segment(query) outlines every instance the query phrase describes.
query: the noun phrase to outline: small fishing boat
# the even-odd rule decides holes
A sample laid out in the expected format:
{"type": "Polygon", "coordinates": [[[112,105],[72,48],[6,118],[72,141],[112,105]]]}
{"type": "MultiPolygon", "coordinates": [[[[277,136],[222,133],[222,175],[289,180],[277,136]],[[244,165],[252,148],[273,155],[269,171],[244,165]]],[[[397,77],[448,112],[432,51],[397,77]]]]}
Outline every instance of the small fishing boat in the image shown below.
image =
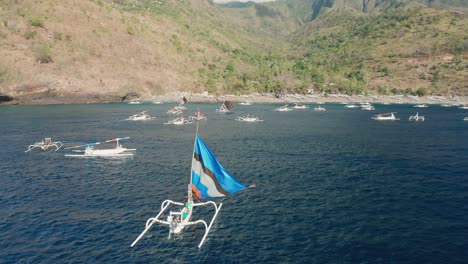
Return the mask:
{"type": "Polygon", "coordinates": [[[204,234],[199,243],[198,248],[202,247],[222,206],[222,202],[218,204],[210,200],[204,202],[200,200],[218,197],[224,197],[248,188],[254,188],[255,184],[248,187],[243,185],[230,173],[221,165],[207,145],[198,134],[198,124],[197,126],[192,161],[190,179],[187,190],[187,194],[184,202],[178,202],[171,200],[166,200],[161,204],[160,211],[155,217],[150,218],[146,221],[145,228],[141,234],[132,242],[131,247],[134,247],[138,242],[151,228],[154,224],[158,224],[167,226],[169,230],[169,239],[174,234],[181,233],[186,227],[199,224],[204,226],[204,234]],[[214,212],[208,224],[204,219],[193,220],[195,208],[206,206],[213,207],[214,212]]]}
{"type": "Polygon", "coordinates": [[[413,106],[416,108],[425,108],[429,107],[425,104],[418,104],[413,106]]]}
{"type": "Polygon", "coordinates": [[[453,105],[449,104],[441,104],[441,107],[450,107],[453,105]]]}
{"type": "Polygon", "coordinates": [[[58,151],[63,145],[63,143],[59,141],[54,142],[50,139],[52,138],[45,138],[45,139],[28,146],[27,150],[24,152],[26,153],[32,150],[32,149],[39,148],[43,150],[43,151],[47,151],[50,148],[55,148],[55,151],[58,151]]]}
{"type": "Polygon", "coordinates": [[[464,117],[463,121],[464,119],[464,121],[468,121],[468,117],[464,117]]]}
{"type": "Polygon", "coordinates": [[[194,120],[196,121],[207,120],[206,116],[203,113],[202,114],[198,108],[197,111],[196,111],[194,116],[189,116],[189,121],[194,121],[194,120]]]}
{"type": "Polygon", "coordinates": [[[347,108],[357,108],[360,106],[353,104],[348,104],[343,107],[347,108]]]}
{"type": "Polygon", "coordinates": [[[250,102],[241,102],[238,104],[243,105],[252,105],[252,103],[250,102]]]}
{"type": "Polygon", "coordinates": [[[409,117],[409,121],[425,121],[425,117],[424,116],[420,116],[418,112],[417,111],[416,115],[413,115],[409,117]]]}
{"type": "Polygon", "coordinates": [[[373,106],[370,104],[365,104],[360,106],[362,107],[361,110],[371,111],[375,110],[374,106],[373,106]]]}
{"type": "Polygon", "coordinates": [[[326,111],[326,109],[320,105],[318,105],[318,106],[314,108],[314,111],[322,112],[326,111]]]}
{"type": "Polygon", "coordinates": [[[66,154],[65,157],[120,157],[131,156],[134,154],[128,151],[136,151],[136,149],[132,149],[124,148],[119,142],[123,140],[129,139],[131,137],[126,137],[122,138],[117,138],[104,141],[100,142],[90,143],[82,145],[71,147],[65,149],[71,149],[85,147],[85,150],[71,150],[74,152],[79,152],[84,154],[66,154]],[[111,143],[113,142],[117,143],[114,148],[103,149],[99,149],[95,148],[98,144],[99,145],[106,143],[111,143]]]}
{"type": "Polygon", "coordinates": [[[232,113],[232,111],[231,111],[234,107],[232,103],[228,100],[226,100],[220,107],[219,109],[216,109],[216,112],[228,114],[232,113]]]}
{"type": "Polygon", "coordinates": [[[289,107],[289,105],[287,104],[285,105],[284,105],[275,109],[275,111],[285,112],[289,111],[293,111],[293,108],[289,107]]]}
{"type": "Polygon", "coordinates": [[[128,102],[128,104],[141,104],[141,102],[139,101],[132,101],[128,102]]]}
{"type": "Polygon", "coordinates": [[[168,125],[180,125],[191,124],[192,122],[185,117],[181,116],[183,117],[178,117],[163,124],[168,125]]]}
{"type": "Polygon", "coordinates": [[[129,117],[127,120],[137,121],[144,120],[149,120],[153,118],[148,114],[147,115],[147,111],[143,111],[141,112],[140,112],[129,117]]]}
{"type": "Polygon", "coordinates": [[[390,121],[399,120],[399,118],[396,118],[395,113],[396,112],[389,112],[391,113],[386,113],[378,114],[372,117],[372,119],[382,121],[390,121]]]}
{"type": "Polygon", "coordinates": [[[168,114],[182,114],[183,112],[181,109],[176,106],[176,107],[173,108],[167,111],[168,114]]]}
{"type": "Polygon", "coordinates": [[[246,115],[239,117],[236,118],[236,121],[249,122],[263,122],[263,120],[257,119],[259,118],[252,115],[248,114],[249,115],[246,115]]]}
{"type": "Polygon", "coordinates": [[[468,104],[466,104],[461,106],[460,105],[459,109],[468,109],[468,104]]]}
{"type": "Polygon", "coordinates": [[[293,109],[307,109],[310,107],[306,105],[294,103],[296,104],[293,106],[293,109]]]}

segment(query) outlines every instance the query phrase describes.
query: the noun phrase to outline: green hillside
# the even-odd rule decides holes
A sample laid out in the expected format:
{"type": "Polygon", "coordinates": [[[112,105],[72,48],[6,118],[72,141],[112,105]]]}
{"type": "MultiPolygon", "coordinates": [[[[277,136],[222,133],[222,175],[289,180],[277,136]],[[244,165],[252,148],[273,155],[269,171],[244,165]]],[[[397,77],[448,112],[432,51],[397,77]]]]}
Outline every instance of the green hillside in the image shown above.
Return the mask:
{"type": "Polygon", "coordinates": [[[387,11],[381,14],[364,16],[349,10],[337,10],[315,20],[295,34],[295,51],[302,51],[295,58],[301,71],[296,72],[303,79],[310,79],[319,89],[344,91],[351,93],[363,91],[368,92],[370,88],[378,89],[380,92],[387,93],[395,88],[399,90],[406,89],[420,89],[435,93],[466,93],[467,62],[463,58],[468,46],[468,39],[466,31],[468,27],[468,20],[465,13],[436,8],[405,7],[387,11]],[[323,86],[334,82],[335,87],[323,86]]]}
{"type": "Polygon", "coordinates": [[[462,1],[443,1],[442,5],[407,4],[402,1],[349,1],[287,0],[258,4],[254,3],[219,5],[209,0],[106,0],[82,1],[24,0],[26,1],[0,1],[0,39],[0,95],[9,95],[22,104],[33,101],[68,102],[115,101],[141,96],[146,97],[179,91],[192,92],[208,92],[214,94],[265,92],[306,92],[311,88],[325,92],[370,93],[387,93],[408,90],[433,93],[468,94],[466,80],[467,14],[462,1]],[[366,11],[358,5],[367,2],[366,11]]]}

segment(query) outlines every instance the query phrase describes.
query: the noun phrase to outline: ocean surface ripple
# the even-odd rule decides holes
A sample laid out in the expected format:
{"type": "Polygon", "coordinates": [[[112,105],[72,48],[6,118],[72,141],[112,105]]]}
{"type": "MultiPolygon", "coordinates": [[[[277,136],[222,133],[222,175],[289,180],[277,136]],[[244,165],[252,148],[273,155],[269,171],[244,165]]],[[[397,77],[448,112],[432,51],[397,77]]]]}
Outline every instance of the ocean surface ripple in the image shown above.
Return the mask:
{"type": "MultiPolygon", "coordinates": [[[[162,125],[172,117],[165,112],[174,104],[151,105],[108,104],[97,105],[0,106],[1,147],[0,156],[1,181],[0,192],[0,263],[466,263],[468,256],[468,122],[461,121],[468,113],[460,109],[431,106],[423,110],[426,122],[408,122],[408,116],[417,112],[409,105],[375,105],[379,112],[395,111],[402,120],[391,122],[380,122],[369,119],[373,113],[326,104],[327,112],[315,112],[311,109],[283,113],[272,110],[280,105],[263,104],[236,107],[233,116],[215,113],[216,104],[187,104],[190,115],[199,107],[209,119],[200,123],[199,133],[225,167],[247,186],[256,182],[257,188],[244,190],[230,197],[215,200],[224,204],[204,246],[198,250],[197,245],[203,235],[202,227],[192,227],[168,240],[168,229],[156,225],[133,249],[129,246],[144,228],[146,220],[159,212],[161,202],[167,199],[183,201],[189,179],[195,124],[179,127],[162,125]],[[123,158],[75,158],[63,157],[69,150],[24,152],[28,145],[47,137],[63,141],[69,146],[127,136],[131,139],[121,142],[124,147],[136,148],[135,156],[123,158]],[[156,119],[140,122],[124,120],[129,116],[145,109],[156,119]],[[247,113],[254,114],[266,121],[252,124],[234,121],[236,117],[247,113]]],[[[210,210],[200,209],[196,215],[206,219],[213,215],[210,210]]]]}

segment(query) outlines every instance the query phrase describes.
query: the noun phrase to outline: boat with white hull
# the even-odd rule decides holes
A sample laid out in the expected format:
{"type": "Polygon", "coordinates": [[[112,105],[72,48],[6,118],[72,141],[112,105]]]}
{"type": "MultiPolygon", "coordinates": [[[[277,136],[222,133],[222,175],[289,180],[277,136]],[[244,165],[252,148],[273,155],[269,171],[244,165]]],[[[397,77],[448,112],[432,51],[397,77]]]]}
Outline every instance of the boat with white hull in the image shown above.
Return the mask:
{"type": "Polygon", "coordinates": [[[391,113],[386,113],[378,114],[372,117],[372,119],[380,121],[391,121],[398,120],[400,119],[395,117],[397,116],[393,115],[397,112],[389,112],[391,113]]]}
{"type": "Polygon", "coordinates": [[[136,149],[132,149],[124,148],[119,142],[122,140],[128,139],[131,137],[127,137],[123,138],[118,138],[104,141],[100,142],[90,143],[78,146],[65,148],[70,149],[84,147],[86,148],[83,150],[71,150],[74,152],[79,152],[84,154],[66,154],[65,157],[118,157],[131,156],[134,154],[129,151],[136,151],[136,149]],[[112,142],[116,142],[115,148],[105,149],[96,149],[95,146],[106,143],[110,143],[112,142]]]}
{"type": "Polygon", "coordinates": [[[148,113],[147,115],[147,111],[144,111],[140,112],[129,117],[127,120],[136,121],[148,120],[153,119],[148,113]]]}
{"type": "Polygon", "coordinates": [[[257,119],[259,118],[251,115],[246,115],[244,116],[238,117],[237,116],[236,121],[247,122],[263,122],[263,120],[257,119]]]}
{"type": "Polygon", "coordinates": [[[284,112],[293,111],[293,108],[289,107],[289,105],[285,104],[287,105],[284,105],[275,109],[275,111],[284,112]]]}

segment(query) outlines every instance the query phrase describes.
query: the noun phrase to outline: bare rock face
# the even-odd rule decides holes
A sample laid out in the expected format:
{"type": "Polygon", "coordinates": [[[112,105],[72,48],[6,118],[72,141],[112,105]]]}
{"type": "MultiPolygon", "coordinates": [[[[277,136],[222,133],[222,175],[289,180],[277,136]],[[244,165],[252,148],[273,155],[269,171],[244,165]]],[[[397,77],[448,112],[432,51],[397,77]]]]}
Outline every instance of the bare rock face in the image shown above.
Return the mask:
{"type": "Polygon", "coordinates": [[[13,101],[14,99],[14,98],[8,95],[5,95],[0,93],[0,104],[13,101]]]}
{"type": "Polygon", "coordinates": [[[140,98],[140,95],[138,93],[134,92],[129,92],[131,93],[128,93],[122,97],[121,96],[121,101],[124,102],[135,100],[140,98]]]}

